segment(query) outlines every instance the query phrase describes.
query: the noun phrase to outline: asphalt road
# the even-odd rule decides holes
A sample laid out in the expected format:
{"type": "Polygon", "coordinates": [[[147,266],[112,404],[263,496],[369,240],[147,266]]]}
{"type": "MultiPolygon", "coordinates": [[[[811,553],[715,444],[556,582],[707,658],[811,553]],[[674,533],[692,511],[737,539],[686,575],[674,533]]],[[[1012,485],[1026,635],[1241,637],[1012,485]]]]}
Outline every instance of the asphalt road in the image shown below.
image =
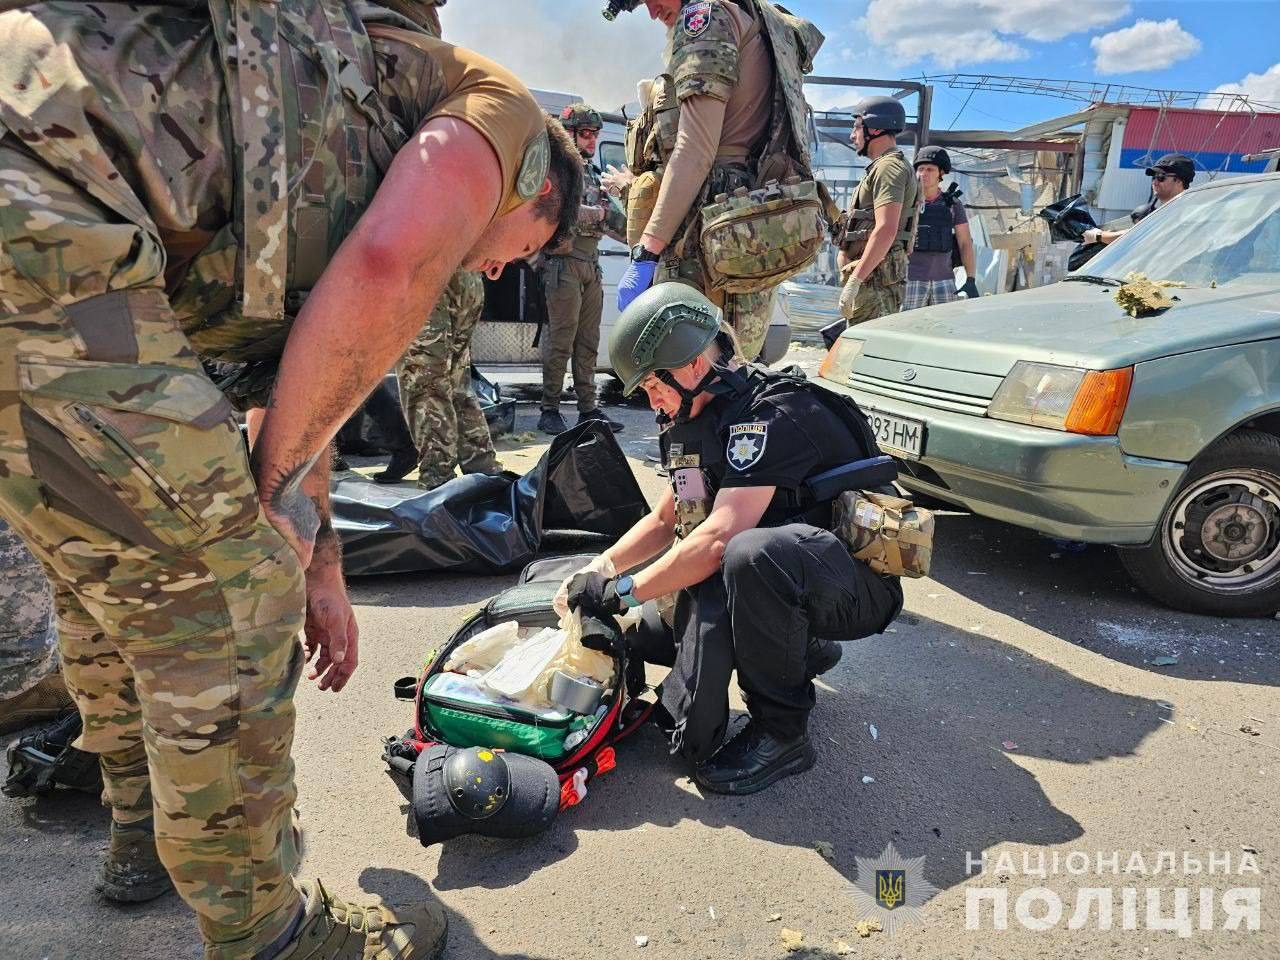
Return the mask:
{"type": "MultiPolygon", "coordinates": [[[[670,958],[877,957],[1183,957],[1272,958],[1280,954],[1280,894],[1271,865],[1280,849],[1276,794],[1280,773],[1280,623],[1269,620],[1221,621],[1161,609],[1133,591],[1109,549],[1066,552],[1029,532],[962,515],[942,516],[932,578],[906,582],[906,610],[890,632],[846,645],[842,662],[822,679],[811,730],[820,755],[815,769],[749,798],[703,796],[648,728],[618,747],[618,768],[592,785],[589,798],[540,836],[520,843],[466,838],[424,850],[408,832],[405,800],[380,761],[380,738],[410,725],[409,707],[392,699],[392,681],[417,669],[431,648],[512,577],[402,576],[356,581],[352,591],[362,634],[360,671],[340,696],[301,688],[295,754],[307,852],[303,871],[346,895],[377,894],[397,903],[438,896],[452,913],[450,958],[670,958]],[[939,890],[913,923],[859,937],[856,858],[876,858],[891,841],[905,858],[923,858],[923,877],[939,890]],[[1260,930],[1223,930],[1222,892],[1235,887],[1260,887],[1260,930]],[[989,903],[977,929],[966,929],[966,899],[986,887],[1008,897],[1008,929],[993,930],[989,903]],[[1115,904],[1111,929],[1100,929],[1096,908],[1078,930],[1069,927],[1078,898],[1095,903],[1085,888],[1104,888],[1115,904]],[[1034,889],[1031,922],[1061,901],[1063,915],[1046,930],[1030,930],[1015,915],[1017,898],[1034,889]],[[1160,916],[1175,917],[1176,887],[1189,888],[1188,936],[1157,928],[1160,916]],[[1200,887],[1212,889],[1212,929],[1200,930],[1200,887]],[[1160,851],[1173,851],[1180,871],[1152,874],[1160,851]],[[1134,929],[1124,929],[1124,887],[1135,889],[1134,929]],[[1211,854],[1230,857],[1231,873],[1207,873],[1211,854]],[[989,870],[969,875],[966,862],[985,853],[989,870]],[[1247,851],[1255,851],[1259,872],[1237,872],[1247,851]],[[1044,856],[1047,877],[1024,874],[1024,854],[1033,870],[1044,856]],[[1159,888],[1163,905],[1148,918],[1150,890],[1159,888]],[[1183,854],[1206,872],[1182,875],[1183,854]]],[[[175,897],[127,910],[97,902],[91,881],[106,844],[107,814],[89,796],[62,794],[39,801],[0,801],[0,957],[158,959],[199,956],[190,914],[175,897]]],[[[620,439],[650,497],[660,489],[652,418],[639,408],[610,408],[627,426],[620,439]]],[[[499,444],[505,465],[520,471],[533,463],[543,444],[518,435],[499,444]]],[[[518,429],[531,430],[537,407],[521,404],[518,429]]]]}

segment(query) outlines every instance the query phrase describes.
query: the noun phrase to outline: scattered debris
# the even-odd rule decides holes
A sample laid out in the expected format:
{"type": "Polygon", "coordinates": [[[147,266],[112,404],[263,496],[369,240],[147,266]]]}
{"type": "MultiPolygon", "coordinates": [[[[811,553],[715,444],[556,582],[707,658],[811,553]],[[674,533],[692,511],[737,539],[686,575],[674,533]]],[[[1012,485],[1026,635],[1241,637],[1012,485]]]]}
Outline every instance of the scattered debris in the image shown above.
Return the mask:
{"type": "Polygon", "coordinates": [[[875,779],[869,775],[865,775],[861,778],[861,782],[865,785],[868,785],[874,783],[875,779]]]}
{"type": "Polygon", "coordinates": [[[883,932],[883,927],[879,920],[871,919],[867,919],[855,923],[855,930],[861,938],[868,938],[874,932],[883,932]]]}
{"type": "Polygon", "coordinates": [[[774,913],[769,915],[766,919],[766,923],[771,923],[779,921],[783,918],[781,913],[774,913]]]}
{"type": "Polygon", "coordinates": [[[829,861],[834,861],[834,849],[832,843],[825,841],[814,841],[814,848],[823,858],[829,861]]]}
{"type": "Polygon", "coordinates": [[[802,932],[785,928],[780,929],[780,938],[782,945],[787,952],[795,952],[803,949],[804,936],[802,932]]]}
{"type": "MultiPolygon", "coordinates": [[[[985,571],[968,571],[966,575],[975,576],[985,576],[990,575],[985,571]]],[[[1280,616],[1277,617],[1280,618],[1280,616]]]]}
{"type": "Polygon", "coordinates": [[[1258,851],[1255,847],[1248,845],[1241,845],[1241,851],[1254,855],[1258,855],[1258,851]]]}
{"type": "Polygon", "coordinates": [[[834,941],[834,953],[838,956],[846,956],[852,954],[854,949],[852,946],[844,941],[838,939],[834,941]]]}
{"type": "Polygon", "coordinates": [[[869,724],[869,731],[870,735],[873,740],[878,740],[878,730],[876,724],[869,724]]]}
{"type": "Polygon", "coordinates": [[[649,937],[644,935],[635,935],[634,940],[636,947],[641,948],[646,947],[649,943],[649,937]]]}
{"type": "Polygon", "coordinates": [[[1002,747],[1006,750],[1014,750],[1018,749],[1018,745],[1014,742],[1010,740],[1002,741],[1002,747]]]}
{"type": "Polygon", "coordinates": [[[1174,710],[1174,704],[1161,700],[1160,700],[1155,702],[1158,704],[1156,705],[1167,710],[1174,710]]]}
{"type": "Polygon", "coordinates": [[[708,912],[709,916],[712,921],[716,921],[717,917],[713,906],[708,906],[708,912]]]}
{"type": "Polygon", "coordinates": [[[1152,280],[1140,273],[1130,273],[1125,278],[1125,283],[1116,291],[1114,299],[1130,316],[1137,318],[1155,315],[1171,307],[1177,298],[1166,293],[1165,289],[1172,287],[1186,286],[1182,283],[1164,280],[1152,280]]]}
{"type": "Polygon", "coordinates": [[[1060,559],[1062,555],[1060,552],[1053,552],[1048,555],[1050,559],[1060,559]]]}
{"type": "Polygon", "coordinates": [[[1256,730],[1251,726],[1246,723],[1239,728],[1241,732],[1254,737],[1260,736],[1260,732],[1256,730]]]}
{"type": "Polygon", "coordinates": [[[1180,659],[1176,656],[1169,656],[1167,655],[1154,658],[1151,662],[1153,666],[1168,666],[1177,665],[1180,659]]]}

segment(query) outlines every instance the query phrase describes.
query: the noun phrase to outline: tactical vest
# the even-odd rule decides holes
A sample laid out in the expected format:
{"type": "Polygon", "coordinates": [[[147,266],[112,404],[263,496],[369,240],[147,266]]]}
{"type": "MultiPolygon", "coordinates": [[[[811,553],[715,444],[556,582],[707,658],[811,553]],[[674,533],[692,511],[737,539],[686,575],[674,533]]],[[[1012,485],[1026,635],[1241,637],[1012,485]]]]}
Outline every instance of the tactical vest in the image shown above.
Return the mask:
{"type": "Polygon", "coordinates": [[[408,136],[378,95],[370,36],[382,24],[421,33],[427,32],[411,21],[377,5],[333,0],[208,0],[231,114],[235,151],[232,167],[237,201],[230,237],[211,244],[203,255],[217,256],[228,247],[237,248],[236,302],[211,315],[195,317],[184,330],[200,354],[235,361],[273,360],[279,356],[294,317],[336,250],[366,208],[397,150],[408,136]]]}
{"type": "Polygon", "coordinates": [[[955,225],[953,208],[955,201],[953,194],[944,191],[938,199],[943,202],[922,201],[919,207],[917,230],[914,251],[924,253],[951,253],[954,242],[955,225]]]}
{"type": "MultiPolygon", "coordinates": [[[[875,224],[874,198],[871,193],[871,172],[875,165],[891,154],[902,155],[896,148],[879,156],[868,165],[859,184],[851,207],[838,221],[835,241],[850,262],[861,258],[875,224]]],[[[899,247],[909,254],[915,249],[916,231],[918,219],[916,180],[912,178],[909,182],[908,194],[904,199],[904,206],[913,211],[905,227],[899,230],[894,241],[894,246],[899,247]]]]}

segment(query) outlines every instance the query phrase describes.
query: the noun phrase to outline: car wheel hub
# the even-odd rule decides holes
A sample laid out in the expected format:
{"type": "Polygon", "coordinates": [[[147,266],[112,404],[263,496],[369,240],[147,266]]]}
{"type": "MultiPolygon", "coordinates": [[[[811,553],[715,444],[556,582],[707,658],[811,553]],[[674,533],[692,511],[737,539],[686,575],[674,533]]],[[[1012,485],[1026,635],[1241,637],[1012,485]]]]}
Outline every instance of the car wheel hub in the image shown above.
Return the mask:
{"type": "Polygon", "coordinates": [[[1280,577],[1280,479],[1263,471],[1242,469],[1206,476],[1179,494],[1165,531],[1165,550],[1178,574],[1195,584],[1222,592],[1254,591],[1266,582],[1280,577]]]}

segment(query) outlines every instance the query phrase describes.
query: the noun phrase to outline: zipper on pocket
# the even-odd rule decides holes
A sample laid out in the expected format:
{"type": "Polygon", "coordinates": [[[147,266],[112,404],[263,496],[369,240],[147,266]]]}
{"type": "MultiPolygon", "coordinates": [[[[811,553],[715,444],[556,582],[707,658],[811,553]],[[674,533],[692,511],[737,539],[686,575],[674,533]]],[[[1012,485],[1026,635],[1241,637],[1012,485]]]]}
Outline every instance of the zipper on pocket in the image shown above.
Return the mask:
{"type": "Polygon", "coordinates": [[[87,407],[77,403],[71,405],[76,417],[107,444],[113,447],[139,468],[150,481],[154,492],[168,507],[181,515],[193,526],[202,532],[206,526],[194,511],[186,505],[180,492],[169,483],[144,456],[137,452],[130,442],[113,426],[87,407]]]}

